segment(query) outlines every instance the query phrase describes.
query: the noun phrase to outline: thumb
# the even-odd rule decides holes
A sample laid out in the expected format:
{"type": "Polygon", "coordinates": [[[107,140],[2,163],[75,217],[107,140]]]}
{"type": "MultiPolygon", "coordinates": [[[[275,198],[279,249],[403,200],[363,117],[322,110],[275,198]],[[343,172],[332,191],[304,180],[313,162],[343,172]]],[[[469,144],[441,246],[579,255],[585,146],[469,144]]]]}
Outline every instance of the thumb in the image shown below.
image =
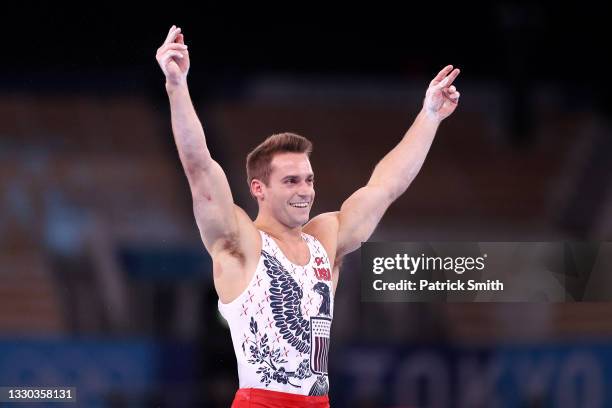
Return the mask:
{"type": "Polygon", "coordinates": [[[176,40],[177,40],[176,42],[180,44],[184,44],[184,36],[181,32],[181,34],[178,34],[176,40]]]}

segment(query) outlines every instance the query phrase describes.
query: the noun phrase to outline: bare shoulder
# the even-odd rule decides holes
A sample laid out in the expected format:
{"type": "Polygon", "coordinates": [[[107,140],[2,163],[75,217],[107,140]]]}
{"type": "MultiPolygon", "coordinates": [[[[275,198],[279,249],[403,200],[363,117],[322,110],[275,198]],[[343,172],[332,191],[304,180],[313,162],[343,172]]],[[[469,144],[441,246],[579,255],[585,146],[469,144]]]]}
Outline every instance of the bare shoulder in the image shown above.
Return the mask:
{"type": "Polygon", "coordinates": [[[338,240],[339,222],[339,211],[320,214],[312,219],[304,226],[303,231],[305,233],[314,236],[324,247],[330,258],[330,263],[334,265],[336,254],[338,240]]]}
{"type": "Polygon", "coordinates": [[[312,219],[303,227],[303,231],[308,234],[313,236],[322,242],[327,242],[338,239],[337,238],[339,224],[338,211],[334,212],[329,212],[320,214],[312,219]]]}

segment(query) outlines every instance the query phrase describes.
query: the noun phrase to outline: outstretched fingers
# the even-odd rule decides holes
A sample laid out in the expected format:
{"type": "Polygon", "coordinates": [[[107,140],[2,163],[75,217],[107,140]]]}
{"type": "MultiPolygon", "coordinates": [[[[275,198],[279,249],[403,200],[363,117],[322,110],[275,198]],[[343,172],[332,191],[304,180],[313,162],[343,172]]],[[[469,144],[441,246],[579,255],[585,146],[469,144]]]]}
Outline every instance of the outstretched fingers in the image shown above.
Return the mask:
{"type": "Polygon", "coordinates": [[[166,38],[164,42],[164,44],[171,43],[173,43],[180,32],[181,31],[180,27],[176,27],[174,24],[170,29],[166,38]]]}
{"type": "Polygon", "coordinates": [[[447,88],[451,85],[458,75],[459,75],[460,71],[459,69],[454,69],[449,74],[436,84],[432,85],[437,89],[442,89],[447,88]]]}
{"type": "Polygon", "coordinates": [[[451,65],[447,65],[438,73],[430,83],[430,86],[433,86],[437,84],[445,78],[453,68],[453,66],[451,65]]]}

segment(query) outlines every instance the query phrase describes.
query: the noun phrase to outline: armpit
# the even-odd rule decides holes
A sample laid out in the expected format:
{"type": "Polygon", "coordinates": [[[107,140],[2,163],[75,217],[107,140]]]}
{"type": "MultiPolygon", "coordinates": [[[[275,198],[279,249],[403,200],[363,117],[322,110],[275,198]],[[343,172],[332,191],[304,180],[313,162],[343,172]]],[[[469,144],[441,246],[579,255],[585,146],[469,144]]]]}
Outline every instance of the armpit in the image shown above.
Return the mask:
{"type": "Polygon", "coordinates": [[[244,252],[240,247],[240,243],[237,236],[233,234],[233,236],[223,239],[222,246],[222,251],[225,253],[238,260],[241,266],[245,266],[246,258],[244,252]]]}

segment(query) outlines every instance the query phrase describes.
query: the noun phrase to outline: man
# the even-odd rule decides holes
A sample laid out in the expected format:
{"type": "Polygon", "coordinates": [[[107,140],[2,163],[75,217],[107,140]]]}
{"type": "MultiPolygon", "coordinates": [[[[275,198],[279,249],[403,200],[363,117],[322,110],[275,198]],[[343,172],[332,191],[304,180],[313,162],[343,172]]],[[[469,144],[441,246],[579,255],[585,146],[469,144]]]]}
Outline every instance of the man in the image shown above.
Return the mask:
{"type": "Polygon", "coordinates": [[[204,245],[212,257],[214,283],[219,299],[219,309],[228,322],[237,359],[240,386],[232,407],[249,406],[328,406],[327,360],[331,322],[333,317],[333,299],[339,276],[339,266],[343,257],[367,241],[390,204],[406,190],[420,169],[441,121],[455,111],[460,94],[452,83],[460,72],[449,65],[442,69],[431,82],[426,92],[423,108],[399,144],[378,163],[369,181],[346,200],[339,211],[321,214],[309,221],[309,213],[315,197],[314,174],[309,161],[312,145],[307,139],[291,133],[273,134],[247,156],[247,172],[251,195],[258,201],[259,212],[254,222],[234,203],[226,176],[208,150],[203,129],[192,104],[187,85],[189,54],[180,28],[172,26],[163,45],[158,49],[157,60],[166,78],[166,89],[170,100],[172,128],[179,155],[191,189],[194,212],[204,245]]]}

